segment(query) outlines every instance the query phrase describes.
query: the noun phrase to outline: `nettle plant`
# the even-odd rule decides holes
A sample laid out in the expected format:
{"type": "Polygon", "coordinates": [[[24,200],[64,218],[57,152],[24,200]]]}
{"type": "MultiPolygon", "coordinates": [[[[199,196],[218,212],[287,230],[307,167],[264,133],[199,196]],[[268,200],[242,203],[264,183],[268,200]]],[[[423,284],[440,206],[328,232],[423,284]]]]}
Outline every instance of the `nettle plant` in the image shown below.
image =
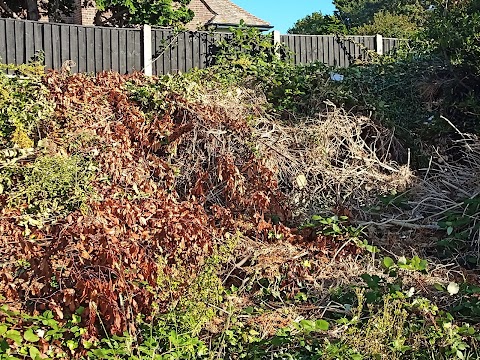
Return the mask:
{"type": "Polygon", "coordinates": [[[257,29],[247,26],[242,20],[238,27],[230,29],[231,36],[223,39],[217,43],[218,50],[215,59],[216,71],[220,70],[222,77],[235,83],[239,80],[267,85],[268,84],[280,84],[286,74],[289,73],[285,71],[292,65],[287,62],[288,56],[288,52],[284,46],[274,43],[272,34],[263,34],[257,29]]]}

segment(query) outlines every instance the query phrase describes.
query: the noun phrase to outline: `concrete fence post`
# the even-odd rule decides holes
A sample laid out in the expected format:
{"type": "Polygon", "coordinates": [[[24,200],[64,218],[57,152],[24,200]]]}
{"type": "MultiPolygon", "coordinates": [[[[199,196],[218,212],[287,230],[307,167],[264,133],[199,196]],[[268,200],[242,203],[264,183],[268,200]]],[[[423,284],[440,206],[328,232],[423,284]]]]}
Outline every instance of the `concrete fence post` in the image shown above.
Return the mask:
{"type": "Polygon", "coordinates": [[[143,46],[144,52],[143,50],[144,66],[144,72],[146,76],[152,76],[153,74],[152,51],[152,29],[150,25],[143,25],[143,46]]]}
{"type": "Polygon", "coordinates": [[[273,42],[277,56],[278,57],[282,56],[281,55],[279,51],[278,46],[280,45],[281,41],[281,35],[279,31],[275,30],[273,32],[273,42]]]}
{"type": "Polygon", "coordinates": [[[375,45],[377,54],[382,55],[383,55],[383,36],[379,34],[376,34],[376,38],[375,45]]]}

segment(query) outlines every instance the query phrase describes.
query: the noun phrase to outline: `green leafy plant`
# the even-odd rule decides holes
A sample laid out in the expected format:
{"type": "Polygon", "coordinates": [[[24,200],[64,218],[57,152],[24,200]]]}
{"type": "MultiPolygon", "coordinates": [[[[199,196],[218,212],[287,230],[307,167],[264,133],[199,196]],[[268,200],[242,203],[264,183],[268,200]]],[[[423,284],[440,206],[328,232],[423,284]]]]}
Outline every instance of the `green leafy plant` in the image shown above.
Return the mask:
{"type": "Polygon", "coordinates": [[[52,221],[58,216],[65,215],[77,209],[86,210],[88,200],[94,192],[90,184],[96,171],[96,167],[90,162],[78,156],[67,157],[58,155],[56,156],[45,156],[37,158],[33,163],[20,167],[12,164],[14,174],[8,201],[10,205],[26,204],[24,212],[25,218],[21,221],[26,227],[30,225],[41,226],[44,221],[52,221]]]}
{"type": "MultiPolygon", "coordinates": [[[[33,148],[35,142],[38,138],[38,128],[41,123],[49,118],[53,113],[54,106],[48,99],[48,91],[41,81],[41,76],[37,75],[32,75],[38,68],[38,64],[31,64],[18,67],[0,65],[0,147],[3,148],[16,146],[22,148],[33,148]],[[24,73],[29,73],[29,77],[20,81],[7,76],[1,71],[7,69],[12,70],[17,70],[24,73]]],[[[40,74],[43,72],[43,67],[41,67],[40,74]]]]}
{"type": "Polygon", "coordinates": [[[158,0],[146,2],[135,0],[98,0],[94,3],[98,11],[95,20],[96,25],[104,25],[118,26],[122,27],[127,25],[142,24],[148,24],[166,27],[182,26],[192,20],[194,14],[192,10],[188,9],[187,6],[190,0],[158,0]]]}
{"type": "Polygon", "coordinates": [[[52,311],[46,311],[42,314],[33,316],[10,310],[6,305],[0,306],[0,359],[14,359],[29,358],[35,360],[52,358],[71,355],[78,348],[79,344],[83,344],[82,335],[86,334],[86,329],[80,325],[81,319],[80,315],[83,309],[79,309],[70,319],[61,323],[54,319],[52,311]],[[41,343],[45,343],[50,344],[45,352],[45,347],[41,346],[41,343]]]}

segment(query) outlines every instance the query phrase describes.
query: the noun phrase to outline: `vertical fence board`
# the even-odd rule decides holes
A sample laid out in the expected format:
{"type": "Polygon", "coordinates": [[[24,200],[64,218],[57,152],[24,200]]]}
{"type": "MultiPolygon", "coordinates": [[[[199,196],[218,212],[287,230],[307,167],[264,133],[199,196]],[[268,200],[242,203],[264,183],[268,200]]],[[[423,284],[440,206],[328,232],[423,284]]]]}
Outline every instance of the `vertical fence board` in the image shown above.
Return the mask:
{"type": "Polygon", "coordinates": [[[131,69],[135,71],[141,71],[143,67],[143,37],[141,31],[135,29],[134,32],[134,69],[131,69]]]}
{"type": "Polygon", "coordinates": [[[32,22],[25,22],[25,57],[26,61],[33,59],[35,53],[34,46],[34,23],[32,22]]]}
{"type": "Polygon", "coordinates": [[[177,60],[176,69],[178,73],[178,71],[185,72],[186,66],[186,50],[185,37],[185,33],[181,33],[178,38],[177,53],[177,60]]]}
{"type": "Polygon", "coordinates": [[[198,63],[198,49],[196,45],[195,37],[195,33],[191,31],[190,31],[186,33],[186,42],[187,46],[186,57],[186,66],[187,70],[197,68],[196,64],[198,63]],[[194,52],[194,49],[197,49],[197,53],[194,52]]]}
{"type": "Polygon", "coordinates": [[[337,66],[343,67],[345,62],[344,61],[344,51],[342,51],[343,42],[339,39],[335,37],[333,37],[334,55],[335,62],[334,65],[337,66]]]}
{"type": "Polygon", "coordinates": [[[200,45],[201,50],[200,55],[200,68],[206,68],[208,65],[208,61],[209,61],[208,57],[209,41],[209,36],[207,33],[203,32],[201,34],[200,32],[201,47],[200,45]]]}
{"type": "Polygon", "coordinates": [[[6,35],[6,29],[7,23],[4,21],[0,21],[0,58],[0,62],[5,63],[7,62],[7,51],[6,40],[7,42],[6,35]],[[3,47],[1,44],[4,44],[3,47]]]}
{"type": "Polygon", "coordinates": [[[43,47],[45,58],[45,64],[46,68],[53,69],[54,69],[53,56],[54,56],[52,46],[53,46],[52,41],[52,25],[50,24],[46,24],[44,25],[43,40],[43,47]]]}
{"type": "Polygon", "coordinates": [[[127,32],[122,29],[120,29],[118,35],[119,57],[119,72],[123,74],[127,73],[127,58],[128,54],[127,49],[127,32]]]}
{"type": "Polygon", "coordinates": [[[87,68],[87,72],[95,72],[95,33],[94,28],[86,28],[86,54],[87,68]]]}
{"type": "Polygon", "coordinates": [[[163,61],[164,65],[163,69],[164,73],[170,73],[173,71],[172,66],[172,59],[176,42],[175,35],[172,33],[167,31],[163,31],[162,34],[163,43],[162,47],[163,55],[163,61]]]}
{"type": "Polygon", "coordinates": [[[190,38],[192,42],[192,54],[191,52],[192,58],[192,67],[195,68],[200,68],[200,61],[201,63],[200,56],[200,37],[198,33],[194,32],[190,32],[190,38]]]}
{"type": "Polygon", "coordinates": [[[134,43],[135,39],[134,37],[134,33],[130,31],[127,31],[126,34],[126,71],[127,73],[131,73],[135,65],[134,61],[135,51],[134,43]]]}
{"type": "Polygon", "coordinates": [[[39,55],[40,52],[44,53],[44,40],[43,42],[44,36],[44,27],[40,24],[35,22],[33,25],[34,34],[33,36],[34,50],[35,54],[39,55]]]}
{"type": "Polygon", "coordinates": [[[94,70],[96,73],[101,71],[103,66],[103,61],[102,56],[103,58],[102,47],[102,29],[100,28],[94,28],[94,70]]]}
{"type": "Polygon", "coordinates": [[[72,68],[72,72],[78,72],[79,66],[79,49],[78,32],[79,28],[77,27],[70,27],[70,36],[68,40],[69,44],[69,57],[74,63],[75,61],[76,66],[72,68]]]}
{"type": "Polygon", "coordinates": [[[51,45],[53,52],[52,59],[53,57],[53,67],[54,69],[58,69],[60,68],[62,64],[61,57],[61,52],[60,29],[60,25],[52,25],[52,32],[51,45]]]}
{"type": "Polygon", "coordinates": [[[110,29],[102,29],[102,53],[103,65],[102,69],[105,70],[112,70],[112,58],[119,55],[113,52],[111,41],[111,34],[112,30],[110,29]]]}
{"type": "Polygon", "coordinates": [[[71,55],[70,46],[72,42],[73,38],[73,33],[72,36],[71,37],[71,32],[74,33],[75,27],[66,25],[61,25],[60,27],[59,25],[60,45],[61,43],[60,50],[60,64],[63,64],[65,61],[70,60],[74,60],[71,55]]]}
{"type": "Polygon", "coordinates": [[[119,30],[117,29],[112,29],[111,32],[111,47],[112,55],[111,64],[111,68],[113,71],[120,72],[119,62],[121,54],[120,55],[119,38],[119,30]]]}
{"type": "Polygon", "coordinates": [[[87,45],[86,32],[84,27],[79,26],[78,28],[77,26],[78,42],[78,47],[77,52],[78,50],[77,64],[76,71],[81,72],[86,72],[87,70],[87,45]]]}
{"type": "Polygon", "coordinates": [[[15,55],[15,63],[23,63],[25,62],[24,53],[25,31],[25,23],[21,22],[15,22],[14,25],[14,33],[15,55]]]}

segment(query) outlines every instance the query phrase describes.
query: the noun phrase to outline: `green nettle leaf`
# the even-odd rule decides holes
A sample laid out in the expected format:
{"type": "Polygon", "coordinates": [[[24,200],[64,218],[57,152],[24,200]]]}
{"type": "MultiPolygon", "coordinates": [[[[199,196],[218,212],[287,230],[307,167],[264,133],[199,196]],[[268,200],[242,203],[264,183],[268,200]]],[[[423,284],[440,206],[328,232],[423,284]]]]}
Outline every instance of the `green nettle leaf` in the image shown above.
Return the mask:
{"type": "Polygon", "coordinates": [[[315,321],[315,326],[317,330],[326,331],[329,329],[329,325],[327,321],[320,319],[315,321]]]}
{"type": "Polygon", "coordinates": [[[445,288],[443,287],[444,286],[438,283],[435,283],[434,286],[436,290],[441,291],[445,291],[445,288]]]}
{"type": "Polygon", "coordinates": [[[5,337],[9,339],[14,341],[17,344],[21,344],[23,339],[19,331],[15,330],[9,330],[5,333],[5,337]]]}
{"type": "Polygon", "coordinates": [[[393,259],[389,257],[384,257],[383,262],[384,267],[388,269],[395,265],[395,263],[393,259]]]}
{"type": "Polygon", "coordinates": [[[36,348],[32,346],[30,346],[29,349],[29,353],[30,357],[34,360],[39,359],[41,359],[41,355],[40,351],[36,348]]]}
{"type": "Polygon", "coordinates": [[[40,339],[39,338],[36,334],[34,334],[32,329],[29,329],[25,331],[24,335],[23,335],[25,340],[31,342],[36,342],[40,339]]]}
{"type": "Polygon", "coordinates": [[[7,331],[8,327],[7,329],[7,326],[2,324],[1,326],[0,324],[0,336],[4,335],[7,331]]]}

